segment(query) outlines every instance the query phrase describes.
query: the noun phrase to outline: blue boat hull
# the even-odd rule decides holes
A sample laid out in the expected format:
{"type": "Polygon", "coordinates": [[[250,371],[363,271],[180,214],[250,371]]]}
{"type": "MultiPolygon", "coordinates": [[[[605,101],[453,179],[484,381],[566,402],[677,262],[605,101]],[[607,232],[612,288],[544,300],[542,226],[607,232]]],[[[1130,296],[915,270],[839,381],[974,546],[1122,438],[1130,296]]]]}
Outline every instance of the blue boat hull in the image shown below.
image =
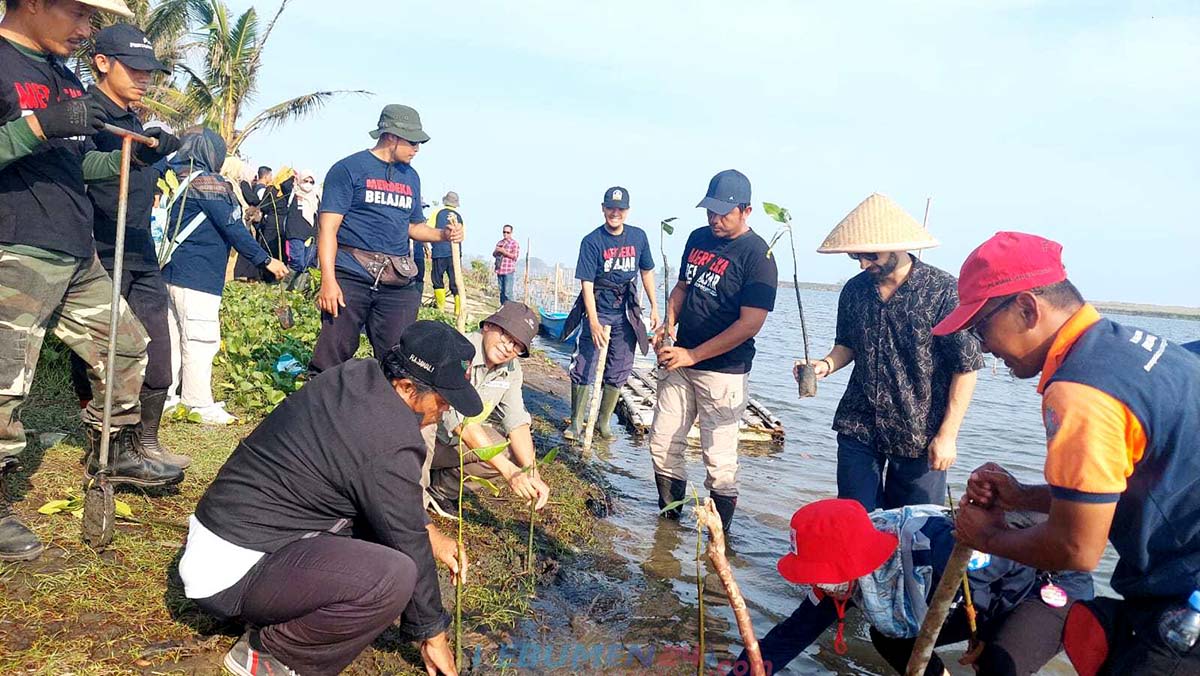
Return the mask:
{"type": "Polygon", "coordinates": [[[560,312],[551,312],[539,311],[540,317],[540,325],[542,333],[554,340],[561,341],[567,337],[561,335],[568,315],[568,313],[560,312]]]}

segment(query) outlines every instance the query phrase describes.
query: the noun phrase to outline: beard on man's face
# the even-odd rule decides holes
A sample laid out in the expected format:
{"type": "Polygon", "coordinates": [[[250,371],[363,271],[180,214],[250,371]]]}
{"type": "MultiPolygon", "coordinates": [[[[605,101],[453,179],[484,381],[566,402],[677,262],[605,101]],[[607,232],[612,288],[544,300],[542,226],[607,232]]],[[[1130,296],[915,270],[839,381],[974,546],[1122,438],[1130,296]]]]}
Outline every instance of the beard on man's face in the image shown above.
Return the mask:
{"type": "Polygon", "coordinates": [[[899,255],[894,252],[889,252],[887,260],[883,262],[878,262],[874,265],[869,267],[867,271],[874,279],[878,280],[888,276],[898,267],[899,261],[899,255]]]}

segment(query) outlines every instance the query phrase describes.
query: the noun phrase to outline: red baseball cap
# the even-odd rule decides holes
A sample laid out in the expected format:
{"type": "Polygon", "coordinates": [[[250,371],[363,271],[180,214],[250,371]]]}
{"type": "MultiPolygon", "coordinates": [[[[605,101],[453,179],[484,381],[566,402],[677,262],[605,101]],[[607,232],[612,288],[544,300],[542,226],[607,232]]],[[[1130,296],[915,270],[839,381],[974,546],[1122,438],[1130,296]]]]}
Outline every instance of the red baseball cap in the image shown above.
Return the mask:
{"type": "Polygon", "coordinates": [[[1068,278],[1061,259],[1062,246],[1056,242],[1031,234],[1003,231],[997,233],[973,251],[963,264],[958,281],[959,306],[933,328],[933,334],[939,336],[951,334],[965,328],[989,299],[1015,294],[1027,290],[1060,282],[1068,278]]]}
{"type": "Polygon", "coordinates": [[[870,573],[884,564],[895,551],[899,541],[895,535],[880,532],[874,526],[862,505],[854,499],[825,499],[808,504],[796,511],[791,520],[791,539],[792,551],[778,560],[777,569],[786,580],[799,584],[841,584],[870,573]]]}

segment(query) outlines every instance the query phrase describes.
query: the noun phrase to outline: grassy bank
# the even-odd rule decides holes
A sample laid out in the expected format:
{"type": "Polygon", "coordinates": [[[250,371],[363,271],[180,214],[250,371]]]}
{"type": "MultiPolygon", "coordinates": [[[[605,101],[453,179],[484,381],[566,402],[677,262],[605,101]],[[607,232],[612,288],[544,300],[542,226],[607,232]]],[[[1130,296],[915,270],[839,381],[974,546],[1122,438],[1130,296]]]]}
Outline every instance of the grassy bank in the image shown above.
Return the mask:
{"type": "MultiPolygon", "coordinates": [[[[164,424],[163,437],[172,448],[195,458],[183,485],[151,493],[121,490],[117,497],[129,504],[137,521],[120,522],[112,547],[98,553],[80,543],[80,522],[69,514],[41,515],[35,510],[44,503],[80,493],[82,442],[77,404],[70,387],[65,353],[60,343],[48,342],[23,418],[33,431],[25,457],[26,472],[10,481],[10,490],[22,499],[15,509],[46,544],[46,552],[36,563],[0,565],[0,674],[82,674],[219,673],[220,657],[242,628],[223,624],[201,612],[183,596],[176,570],[190,512],[240,438],[245,437],[278,396],[294,389],[297,383],[275,371],[274,362],[284,351],[305,360],[314,316],[306,297],[288,296],[298,323],[290,332],[280,330],[272,311],[279,298],[273,288],[238,284],[230,287],[224,331],[227,344],[218,362],[217,390],[244,424],[221,428],[176,421],[164,424]]],[[[605,504],[605,495],[571,453],[543,469],[554,491],[551,504],[536,520],[534,562],[527,561],[528,511],[503,487],[499,497],[479,493],[466,499],[466,535],[471,568],[465,603],[466,647],[493,645],[531,612],[527,571],[532,569],[537,587],[553,580],[558,569],[594,544],[597,505],[605,504]]],[[[417,653],[390,629],[347,672],[354,674],[424,674],[417,653]]],[[[558,433],[545,412],[533,407],[539,455],[560,444],[558,433]]],[[[442,570],[443,596],[449,608],[455,598],[442,570]]],[[[451,533],[452,523],[438,519],[438,526],[451,533]]],[[[541,364],[550,377],[561,372],[541,364]]]]}

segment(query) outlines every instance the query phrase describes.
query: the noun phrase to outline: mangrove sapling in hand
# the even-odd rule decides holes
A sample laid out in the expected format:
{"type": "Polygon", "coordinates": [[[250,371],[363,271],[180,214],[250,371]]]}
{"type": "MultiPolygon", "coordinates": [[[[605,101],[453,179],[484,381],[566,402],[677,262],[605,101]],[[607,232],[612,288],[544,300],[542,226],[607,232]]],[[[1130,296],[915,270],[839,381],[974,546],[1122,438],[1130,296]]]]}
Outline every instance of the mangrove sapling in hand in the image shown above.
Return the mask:
{"type": "Polygon", "coordinates": [[[771,240],[767,253],[768,257],[773,256],[773,247],[786,231],[791,247],[793,263],[793,283],[799,312],[802,335],[804,358],[803,364],[798,365],[797,378],[800,398],[812,397],[816,396],[817,388],[817,380],[815,370],[810,360],[809,353],[809,345],[798,279],[798,266],[792,229],[790,212],[786,208],[764,201],[763,206],[765,212],[775,220],[784,225],[771,240]]]}

